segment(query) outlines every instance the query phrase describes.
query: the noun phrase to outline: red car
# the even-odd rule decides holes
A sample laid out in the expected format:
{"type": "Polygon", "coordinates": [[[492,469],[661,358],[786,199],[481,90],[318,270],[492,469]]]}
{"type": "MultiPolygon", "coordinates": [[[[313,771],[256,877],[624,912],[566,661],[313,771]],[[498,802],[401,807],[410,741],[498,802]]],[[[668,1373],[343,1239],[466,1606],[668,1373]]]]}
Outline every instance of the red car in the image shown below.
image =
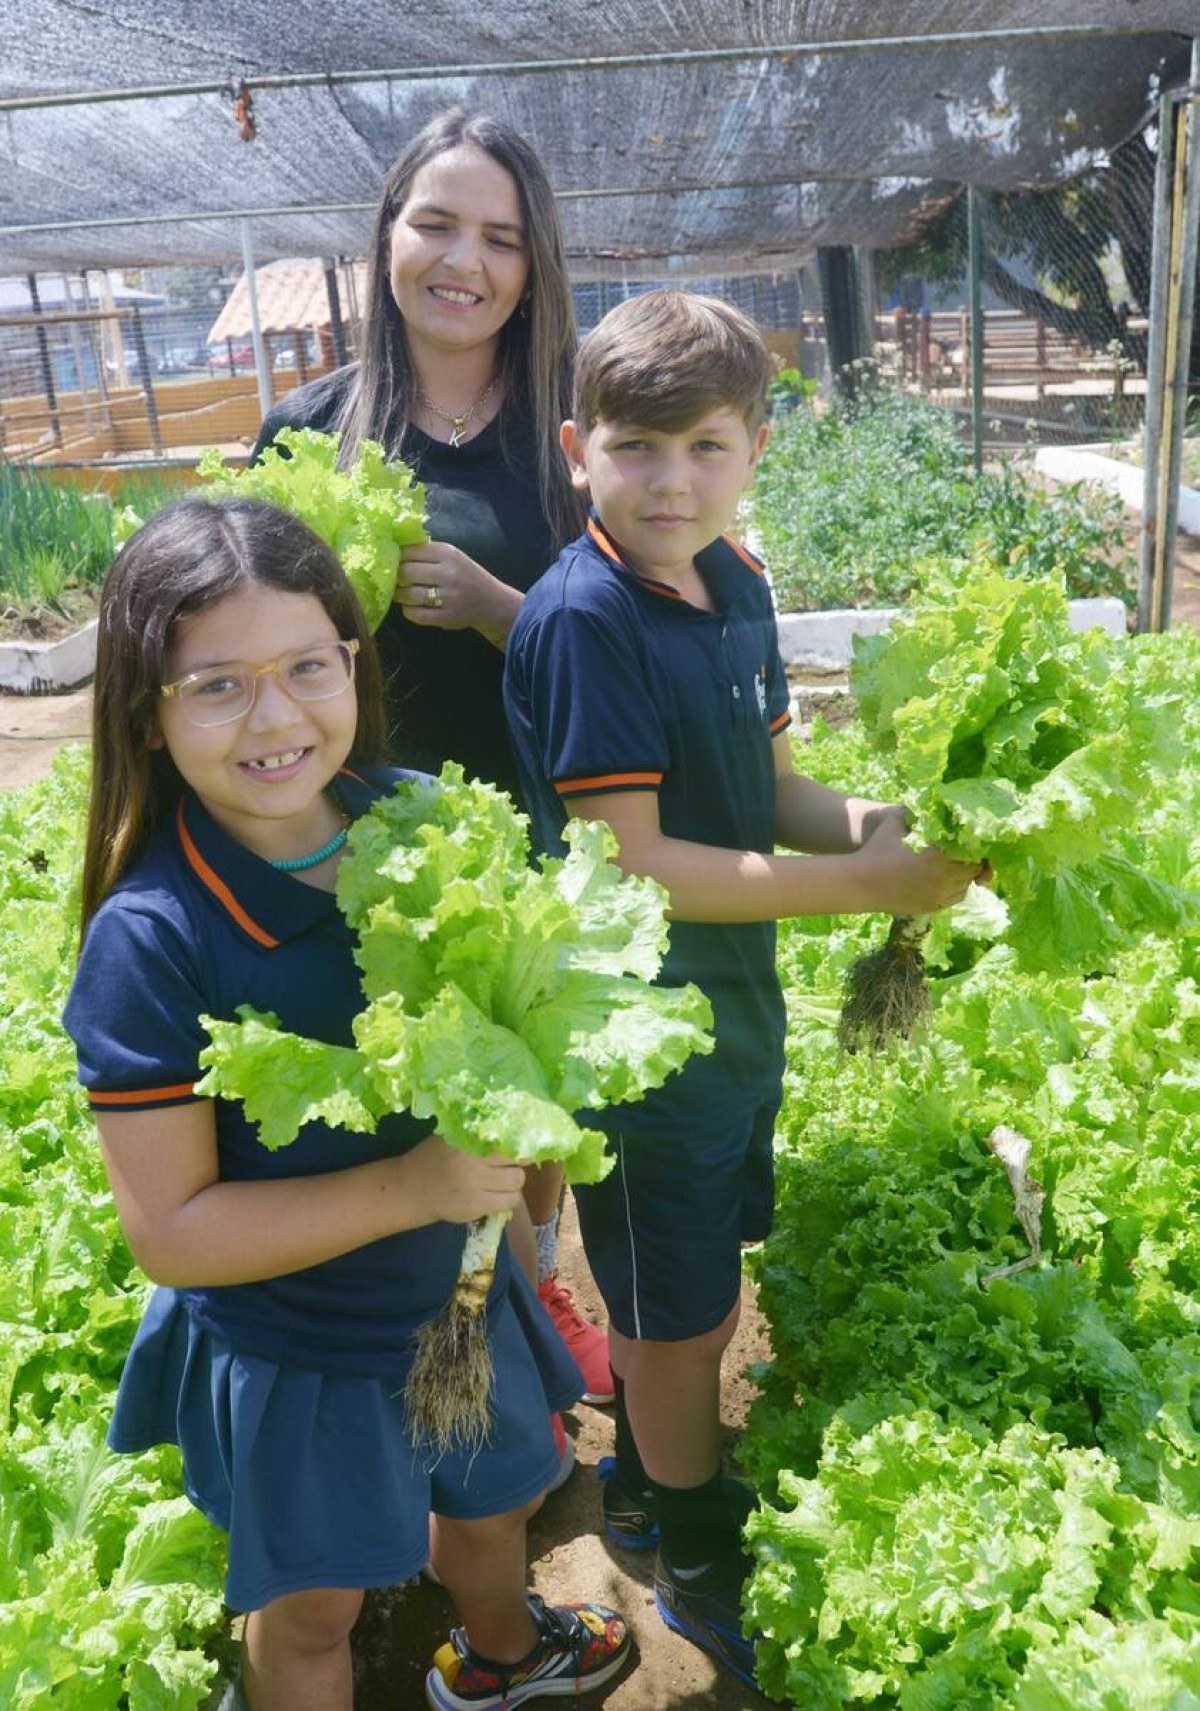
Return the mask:
{"type": "Polygon", "coordinates": [[[248,342],[231,345],[225,344],[209,348],[208,365],[214,369],[237,370],[253,370],[255,366],[253,345],[248,342]]]}

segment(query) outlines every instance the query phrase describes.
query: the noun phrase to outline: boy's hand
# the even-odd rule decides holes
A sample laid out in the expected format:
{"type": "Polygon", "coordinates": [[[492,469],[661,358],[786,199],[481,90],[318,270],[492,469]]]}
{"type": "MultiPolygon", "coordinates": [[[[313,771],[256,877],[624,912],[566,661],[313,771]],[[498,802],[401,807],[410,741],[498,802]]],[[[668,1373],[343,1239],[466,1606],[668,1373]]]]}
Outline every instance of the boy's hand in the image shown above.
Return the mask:
{"type": "Polygon", "coordinates": [[[989,878],[988,864],[956,862],[931,845],[915,852],[904,841],[904,823],[897,814],[882,817],[855,857],[864,879],[868,907],[896,916],[929,915],[960,902],[972,882],[989,878]]]}
{"type": "Polygon", "coordinates": [[[448,1144],[440,1135],[433,1134],[398,1161],[405,1174],[405,1189],[427,1213],[426,1222],[468,1223],[485,1216],[513,1211],[521,1200],[525,1171],[518,1163],[499,1157],[480,1159],[448,1144]]]}

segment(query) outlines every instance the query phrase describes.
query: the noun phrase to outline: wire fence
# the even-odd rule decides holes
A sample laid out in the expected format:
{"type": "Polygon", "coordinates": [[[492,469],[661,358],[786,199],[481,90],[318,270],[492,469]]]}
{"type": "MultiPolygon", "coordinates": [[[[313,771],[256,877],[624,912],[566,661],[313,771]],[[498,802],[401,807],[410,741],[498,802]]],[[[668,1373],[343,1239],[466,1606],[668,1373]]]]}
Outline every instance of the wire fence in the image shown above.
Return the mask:
{"type": "MultiPolygon", "coordinates": [[[[1103,159],[1088,159],[1075,177],[1054,187],[1015,194],[980,192],[983,307],[982,397],[990,438],[1094,441],[1135,435],[1144,415],[1157,137],[1150,125],[1103,159]]],[[[343,303],[340,342],[332,324],[282,327],[265,335],[267,374],[261,388],[248,321],[236,335],[212,340],[214,307],[193,308],[143,295],[142,301],[104,307],[74,299],[6,315],[0,298],[0,454],[13,459],[40,457],[180,456],[214,439],[233,445],[254,438],[264,389],[272,399],[335,365],[341,351],[353,356],[357,341],[357,296],[343,303]]],[[[954,197],[917,241],[898,251],[853,252],[847,277],[855,297],[854,354],[874,359],[885,378],[955,409],[971,403],[967,196],[954,197]]],[[[735,302],[764,330],[779,361],[827,385],[831,378],[829,269],[813,267],[782,273],[690,279],[687,286],[735,302]]],[[[612,278],[577,283],[573,291],[580,330],[586,332],[616,303],[654,288],[655,282],[612,278]]],[[[1193,373],[1200,377],[1200,331],[1193,342],[1193,373]]]]}

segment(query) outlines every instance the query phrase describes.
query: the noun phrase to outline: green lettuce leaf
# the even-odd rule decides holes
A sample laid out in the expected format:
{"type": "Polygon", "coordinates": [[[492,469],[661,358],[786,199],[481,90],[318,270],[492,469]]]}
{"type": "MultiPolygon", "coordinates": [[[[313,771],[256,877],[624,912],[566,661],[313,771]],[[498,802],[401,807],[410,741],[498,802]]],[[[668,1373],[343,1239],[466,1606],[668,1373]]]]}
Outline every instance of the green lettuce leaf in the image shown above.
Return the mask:
{"type": "Polygon", "coordinates": [[[438,779],[405,781],[354,826],[338,878],[338,903],[355,930],[365,1003],[354,1023],[355,1048],[334,1047],[284,1034],[274,1018],[243,1011],[235,1024],[204,1020],[212,1041],[201,1056],[208,1071],[198,1091],[241,1100],[267,1146],[287,1145],[304,1123],[319,1119],[351,1129],[370,1129],[383,1113],[405,1111],[432,1122],[448,1142],[477,1155],[503,1154],[528,1164],[560,1161],[570,1181],[597,1182],[611,1167],[602,1135],[576,1121],[576,1113],[639,1099],[682,1067],[693,1053],[711,1051],[711,1007],[699,990],[653,985],[667,943],[666,894],[658,885],[621,876],[611,835],[598,826],[571,826],[568,857],[531,866],[527,821],[495,787],[465,781],[461,767],[448,763],[438,779]]]}
{"type": "Polygon", "coordinates": [[[345,472],[336,467],[341,435],[285,427],[254,467],[237,470],[228,467],[219,449],[211,446],[200,458],[198,471],[212,497],[256,497],[297,515],[334,550],[354,587],[371,628],[376,630],[390,607],[395,589],[401,547],[426,541],[424,491],[403,461],[388,462],[380,444],[363,441],[355,464],[345,472]]]}

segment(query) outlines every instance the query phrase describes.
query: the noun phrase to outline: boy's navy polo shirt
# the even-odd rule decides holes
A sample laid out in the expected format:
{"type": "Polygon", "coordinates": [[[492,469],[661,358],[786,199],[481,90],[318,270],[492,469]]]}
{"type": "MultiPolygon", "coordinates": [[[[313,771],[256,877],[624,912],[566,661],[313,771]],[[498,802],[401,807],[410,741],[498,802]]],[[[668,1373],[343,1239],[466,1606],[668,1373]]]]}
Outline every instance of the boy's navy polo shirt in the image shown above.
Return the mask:
{"type": "MultiPolygon", "coordinates": [[[[350,929],[332,894],[301,883],[237,843],[214,822],[193,794],[186,792],[137,865],[106,898],[89,926],[64,1020],[77,1048],[80,1076],[94,1111],[150,1111],[194,1101],[199,1053],[209,1041],[200,1014],[231,1020],[242,1003],[279,1015],[282,1029],[334,1044],[352,1046],[352,1019],[364,1006],[350,929]]],[[[449,1300],[460,1264],[465,1227],[442,1222],[383,1239],[310,1268],[253,1284],[179,1290],[191,1313],[240,1352],[310,1369],[375,1375],[402,1371],[412,1353],[412,1335],[449,1300]]],[[[310,1123],[290,1146],[273,1153],[264,1148],[238,1102],[215,1100],[220,1177],[224,1182],[317,1175],[407,1152],[432,1126],[401,1115],[384,1118],[373,1136],[310,1123]]],[[[340,800],[354,819],[407,774],[392,769],[373,769],[361,775],[345,769],[334,783],[340,800]]],[[[507,1249],[502,1243],[494,1294],[507,1288],[507,1249]]]]}
{"type": "MultiPolygon", "coordinates": [[[[688,603],[670,586],[637,576],[594,515],[585,534],[568,548],[528,593],[508,643],[505,683],[506,710],[537,844],[559,853],[568,807],[586,818],[587,796],[630,789],[657,793],[661,829],[668,837],[733,849],[773,851],[775,806],[774,736],[791,722],[770,592],[758,561],[724,536],[695,560],[716,609],[708,613],[688,603]]],[[[695,1058],[640,1104],[588,1115],[588,1121],[611,1132],[708,1130],[779,1096],[785,1011],[776,970],[774,922],[717,924],[673,921],[660,981],[673,986],[694,980],[713,1002],[717,1045],[713,1055],[695,1058]]]]}

